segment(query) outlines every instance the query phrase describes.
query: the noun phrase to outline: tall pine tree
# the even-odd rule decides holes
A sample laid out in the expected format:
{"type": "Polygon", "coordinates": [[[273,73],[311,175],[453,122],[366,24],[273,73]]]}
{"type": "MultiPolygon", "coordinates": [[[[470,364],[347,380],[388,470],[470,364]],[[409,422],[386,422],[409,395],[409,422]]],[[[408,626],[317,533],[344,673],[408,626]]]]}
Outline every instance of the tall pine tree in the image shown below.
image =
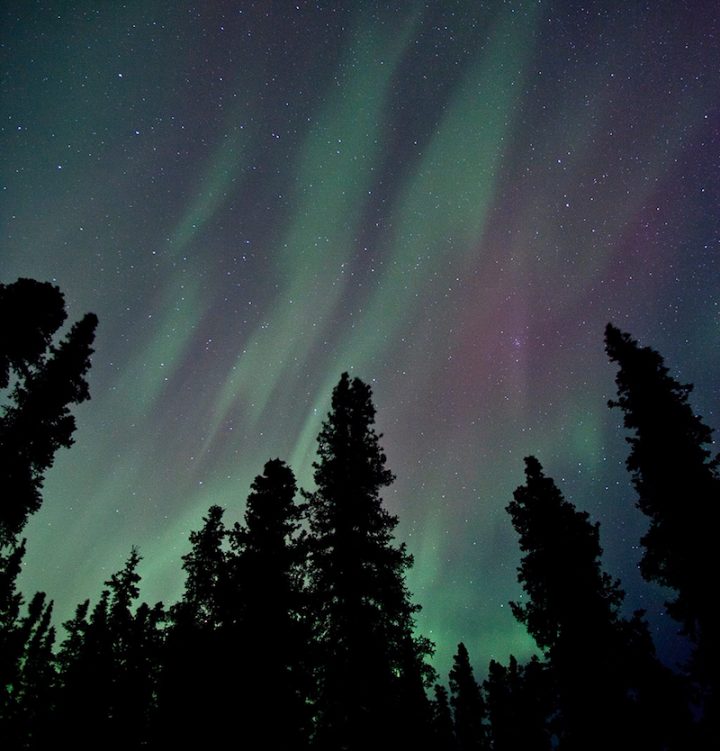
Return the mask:
{"type": "Polygon", "coordinates": [[[190,533],[191,550],[183,556],[183,566],[186,576],[183,597],[170,610],[170,624],[166,634],[159,685],[158,702],[158,717],[155,729],[156,746],[163,747],[186,744],[201,747],[219,747],[226,736],[226,727],[218,723],[228,697],[224,682],[228,675],[221,637],[223,592],[226,587],[228,553],[226,547],[227,531],[223,521],[224,509],[213,504],[209,509],[200,529],[190,533]],[[178,718],[195,717],[193,723],[179,722],[178,718]]]}
{"type": "Polygon", "coordinates": [[[438,751],[457,751],[458,747],[455,735],[453,719],[450,704],[450,699],[447,689],[440,683],[434,685],[434,692],[435,696],[432,703],[433,747],[438,751]]]}
{"type": "MultiPolygon", "coordinates": [[[[688,399],[693,387],[672,378],[659,353],[649,347],[640,347],[632,337],[608,323],[605,333],[605,346],[609,358],[619,366],[616,378],[618,400],[609,402],[611,407],[618,407],[624,412],[624,426],[633,433],[627,439],[631,448],[627,463],[637,495],[637,506],[650,520],[649,529],[640,542],[645,550],[639,568],[646,579],[670,588],[674,595],[666,607],[696,644],[691,670],[704,692],[705,714],[708,721],[720,713],[720,621],[716,604],[710,594],[715,589],[719,571],[716,552],[718,511],[720,507],[720,477],[717,458],[711,456],[712,431],[692,409],[688,399]]],[[[712,743],[720,744],[720,731],[715,720],[712,743]]]]}
{"type": "Polygon", "coordinates": [[[229,534],[230,550],[228,561],[227,587],[223,595],[224,622],[221,631],[225,654],[235,674],[232,679],[236,694],[233,700],[243,711],[243,747],[249,751],[270,748],[280,751],[300,751],[308,745],[310,727],[310,715],[307,702],[310,692],[307,647],[309,637],[303,587],[304,541],[299,534],[302,509],[295,501],[297,490],[293,471],[282,460],[274,459],[265,464],[263,474],[256,477],[247,501],[243,525],[236,524],[229,534]]]}
{"type": "Polygon", "coordinates": [[[64,625],[68,634],[59,652],[60,672],[54,735],[60,745],[81,749],[93,749],[99,746],[111,748],[138,749],[149,744],[154,713],[160,654],[160,626],[164,613],[160,605],[151,608],[142,603],[133,613],[133,605],[139,593],[139,576],[137,567],[141,559],[134,547],[123,568],[111,576],[88,619],[89,602],[85,602],[78,606],[75,617],[64,625]]]}
{"type": "Polygon", "coordinates": [[[453,709],[455,735],[459,751],[483,751],[488,748],[485,720],[486,710],[481,688],[474,677],[467,649],[461,642],[453,659],[453,665],[449,675],[449,681],[451,693],[451,702],[453,709]]]}
{"type": "Polygon", "coordinates": [[[419,607],[411,602],[404,575],[413,562],[404,545],[393,542],[397,518],[383,508],[380,492],[394,481],[374,428],[375,410],[369,385],[344,373],[332,394],[332,408],[319,435],[314,477],[317,489],[308,495],[310,528],[310,584],[316,641],[318,646],[316,741],[318,749],[411,748],[429,735],[429,708],[422,684],[427,672],[424,661],[432,645],[413,634],[414,616],[419,607]]]}
{"type": "Polygon", "coordinates": [[[22,615],[23,596],[17,591],[17,580],[25,551],[25,541],[18,538],[29,517],[41,507],[44,474],[52,466],[57,449],[72,445],[75,422],[69,408],[90,398],[86,379],[97,320],[94,314],[86,314],[58,345],[53,343],[54,337],[67,318],[63,295],[58,287],[30,279],[19,279],[11,285],[0,284],[0,472],[0,734],[7,738],[27,731],[25,742],[39,744],[52,699],[53,670],[52,653],[54,630],[50,624],[51,605],[44,605],[44,595],[38,593],[29,603],[27,616],[22,615]]]}
{"type": "MultiPolygon", "coordinates": [[[[648,749],[664,747],[663,742],[648,718],[647,674],[652,664],[655,678],[664,680],[665,673],[656,661],[646,625],[638,613],[630,622],[621,617],[620,608],[624,595],[617,582],[602,570],[600,562],[599,525],[590,523],[587,512],[579,512],[562,495],[551,478],[546,477],[537,458],[527,457],[526,462],[526,483],[516,489],[508,510],[520,539],[522,556],[518,577],[529,599],[523,604],[511,603],[514,614],[527,628],[547,657],[549,673],[556,685],[559,702],[557,729],[561,749],[601,750],[616,745],[620,737],[628,747],[648,749]]],[[[670,722],[670,716],[655,720],[658,727],[670,722]]]]}
{"type": "Polygon", "coordinates": [[[55,675],[55,663],[53,651],[55,632],[51,624],[52,602],[46,603],[45,594],[39,592],[29,601],[27,616],[19,617],[19,610],[8,629],[4,623],[0,625],[0,678],[2,682],[0,694],[0,736],[7,748],[43,748],[49,737],[48,728],[54,703],[55,675]]]}
{"type": "Polygon", "coordinates": [[[511,656],[508,665],[504,666],[494,660],[490,661],[487,679],[484,683],[490,739],[493,751],[515,751],[519,749],[531,749],[535,751],[550,751],[551,739],[548,727],[548,719],[555,706],[545,667],[535,656],[524,666],[519,665],[515,657],[511,656]]]}
{"type": "Polygon", "coordinates": [[[64,298],[58,287],[28,279],[20,279],[13,284],[0,286],[0,389],[9,389],[0,416],[0,482],[2,486],[0,506],[0,546],[13,545],[30,515],[40,508],[44,474],[53,464],[55,451],[72,445],[75,422],[69,406],[90,399],[86,379],[97,320],[94,314],[86,314],[57,346],[52,343],[52,338],[65,320],[64,298]]]}

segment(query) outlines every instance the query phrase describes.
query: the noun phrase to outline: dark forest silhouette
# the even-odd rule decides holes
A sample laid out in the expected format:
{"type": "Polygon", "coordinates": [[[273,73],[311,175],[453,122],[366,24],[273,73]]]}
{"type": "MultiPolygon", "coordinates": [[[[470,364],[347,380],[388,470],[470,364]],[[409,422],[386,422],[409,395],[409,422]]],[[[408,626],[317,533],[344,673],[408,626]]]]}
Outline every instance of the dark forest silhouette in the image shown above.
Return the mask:
{"type": "Polygon", "coordinates": [[[66,314],[62,292],[50,284],[24,279],[0,287],[0,387],[4,404],[0,420],[0,741],[3,749],[93,748],[152,749],[187,747],[299,750],[427,749],[437,751],[592,751],[611,748],[654,751],[718,748],[718,627],[712,593],[716,566],[713,550],[720,485],[717,460],[710,456],[711,432],[687,403],[691,387],[673,380],[658,353],[609,324],[605,332],[606,355],[617,365],[618,399],[609,404],[622,410],[630,448],[627,464],[637,495],[637,507],[650,518],[640,570],[645,578],[668,588],[667,611],[693,646],[689,663],[673,669],[659,662],[643,612],[621,616],[624,591],[602,568],[598,525],[566,499],[535,457],[525,458],[525,478],[507,507],[522,552],[517,576],[526,596],[511,609],[537,643],[539,655],[523,665],[510,655],[506,664],[491,660],[484,682],[478,682],[465,644],[459,644],[446,683],[427,663],[435,645],[415,632],[415,605],[404,578],[414,559],[394,535],[398,520],[384,508],[380,492],[394,481],[374,427],[375,413],[370,386],[344,372],[333,391],[330,411],[319,432],[314,492],[299,491],[292,469],[279,459],[270,459],[251,485],[243,522],[226,527],[223,508],[211,506],[182,561],[186,584],[180,601],[170,606],[139,603],[139,553],[133,547],[123,567],[108,579],[97,603],[81,602],[57,645],[51,604],[42,592],[26,600],[16,585],[27,543],[21,536],[28,518],[41,507],[43,478],[58,448],[71,446],[75,423],[70,408],[89,398],[87,375],[97,319],[88,313],[56,344],[66,314]]]}

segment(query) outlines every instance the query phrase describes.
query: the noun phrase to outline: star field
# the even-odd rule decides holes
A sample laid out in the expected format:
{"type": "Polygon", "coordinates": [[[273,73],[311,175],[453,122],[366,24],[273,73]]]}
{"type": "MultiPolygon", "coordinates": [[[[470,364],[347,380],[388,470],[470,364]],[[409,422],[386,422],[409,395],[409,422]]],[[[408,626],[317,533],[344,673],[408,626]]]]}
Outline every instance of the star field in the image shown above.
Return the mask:
{"type": "Polygon", "coordinates": [[[603,328],[609,320],[662,353],[676,378],[696,384],[692,404],[711,426],[720,426],[720,11],[710,2],[364,2],[143,2],[31,2],[5,5],[2,14],[0,269],[4,283],[23,275],[55,282],[65,292],[72,320],[92,310],[100,319],[90,379],[92,400],[77,410],[76,445],[60,454],[47,478],[43,508],[29,524],[24,591],[42,589],[55,599],[58,623],[120,567],[133,543],[141,548],[145,598],[171,603],[181,590],[180,562],[189,534],[213,502],[227,507],[230,520],[241,517],[250,482],[270,456],[285,458],[308,489],[316,439],[334,385],[344,369],[372,384],[389,466],[398,477],[384,497],[415,560],[408,584],[422,610],[418,628],[438,644],[437,666],[445,671],[460,639],[481,671],[490,658],[528,657],[533,645],[506,606],[520,592],[515,580],[519,551],[505,508],[523,477],[523,457],[533,452],[569,499],[600,521],[606,569],[623,580],[629,608],[646,607],[667,656],[675,649],[663,633],[662,594],[640,581],[636,568],[644,520],[634,509],[620,415],[605,405],[614,394],[614,373],[603,352],[603,328]]]}

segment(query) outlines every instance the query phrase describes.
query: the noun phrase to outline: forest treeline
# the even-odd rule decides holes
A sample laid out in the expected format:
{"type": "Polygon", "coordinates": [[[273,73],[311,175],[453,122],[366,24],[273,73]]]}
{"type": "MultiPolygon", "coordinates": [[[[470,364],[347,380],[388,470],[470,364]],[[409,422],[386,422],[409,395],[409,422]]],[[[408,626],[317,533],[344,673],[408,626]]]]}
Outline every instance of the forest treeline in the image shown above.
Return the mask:
{"type": "Polygon", "coordinates": [[[375,413],[370,386],[345,372],[333,390],[329,411],[318,436],[313,491],[298,490],[292,469],[280,459],[270,459],[252,483],[242,523],[226,524],[222,507],[212,506],[190,539],[190,550],[181,560],[186,582],[181,599],[173,605],[139,603],[139,552],[133,548],[123,567],[109,578],[97,602],[84,601],[56,635],[51,603],[42,592],[26,599],[16,585],[27,543],[21,536],[27,519],[41,507],[43,478],[59,448],[71,446],[75,424],[70,408],[89,398],[87,379],[97,318],[89,313],[58,338],[66,317],[63,294],[51,284],[22,279],[0,287],[0,385],[3,397],[0,434],[0,738],[2,749],[168,749],[177,747],[341,751],[423,749],[438,751],[593,751],[603,749],[718,749],[718,645],[715,538],[720,485],[718,459],[710,456],[711,433],[687,401],[692,387],[672,379],[659,354],[608,323],[605,333],[606,354],[617,367],[617,399],[609,404],[622,414],[629,441],[628,467],[636,493],[636,505],[649,519],[640,567],[645,579],[668,588],[667,612],[693,647],[686,665],[669,667],[659,661],[643,611],[624,617],[621,584],[602,569],[598,524],[568,501],[534,456],[525,459],[525,476],[506,508],[521,545],[518,578],[525,595],[511,610],[536,642],[539,656],[522,665],[511,655],[505,664],[492,660],[480,683],[465,645],[459,643],[447,681],[429,666],[434,645],[415,631],[416,605],[405,583],[414,558],[394,536],[398,520],[384,508],[380,493],[394,481],[374,427],[375,413]]]}

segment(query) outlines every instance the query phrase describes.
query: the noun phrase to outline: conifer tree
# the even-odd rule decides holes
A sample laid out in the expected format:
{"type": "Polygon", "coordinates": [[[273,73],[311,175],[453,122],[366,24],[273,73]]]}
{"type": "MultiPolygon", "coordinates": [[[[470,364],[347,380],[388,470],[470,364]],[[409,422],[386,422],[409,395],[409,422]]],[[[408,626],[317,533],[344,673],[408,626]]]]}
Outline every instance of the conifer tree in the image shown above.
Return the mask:
{"type": "Polygon", "coordinates": [[[19,683],[20,693],[19,700],[21,716],[20,730],[25,746],[32,749],[42,749],[50,747],[52,736],[49,731],[55,700],[56,680],[55,657],[53,651],[55,640],[55,628],[51,625],[53,602],[46,603],[45,593],[37,593],[29,605],[24,629],[26,634],[24,652],[21,662],[22,669],[19,683]]]}
{"type": "Polygon", "coordinates": [[[535,751],[548,751],[551,747],[551,737],[547,722],[555,704],[544,667],[535,656],[524,666],[519,665],[515,657],[510,655],[508,666],[504,666],[494,660],[490,661],[487,680],[483,684],[486,700],[489,734],[493,751],[515,751],[519,749],[531,749],[535,751]]]}
{"type": "Polygon", "coordinates": [[[432,703],[433,747],[438,751],[457,751],[457,744],[455,736],[453,719],[450,704],[449,694],[446,688],[441,684],[435,684],[434,689],[435,698],[432,703]]]}
{"type": "Polygon", "coordinates": [[[69,407],[90,398],[86,378],[97,319],[89,313],[74,325],[68,335],[57,346],[52,340],[66,319],[64,298],[58,287],[30,279],[20,279],[11,285],[0,284],[0,397],[3,403],[0,409],[0,735],[22,745],[39,745],[51,705],[54,679],[52,649],[54,630],[50,624],[52,603],[46,604],[40,592],[29,602],[27,614],[22,616],[23,597],[17,590],[16,582],[25,550],[25,541],[18,538],[30,515],[40,508],[44,473],[52,466],[57,449],[71,446],[75,423],[69,407]]]}
{"type": "Polygon", "coordinates": [[[316,640],[318,645],[316,742],[318,749],[365,749],[373,747],[413,747],[413,733],[428,740],[429,709],[422,685],[427,672],[423,660],[431,650],[430,643],[413,635],[414,615],[419,608],[412,603],[405,582],[405,571],[413,564],[404,544],[393,543],[397,518],[383,508],[380,492],[394,481],[374,428],[375,411],[369,385],[343,374],[332,394],[332,407],[318,437],[318,461],[314,464],[316,491],[308,496],[310,531],[310,583],[316,640]]]}
{"type": "Polygon", "coordinates": [[[0,388],[8,387],[11,377],[27,377],[33,369],[39,367],[45,359],[53,337],[67,319],[63,295],[59,288],[48,283],[42,283],[32,279],[22,278],[9,285],[0,284],[0,321],[4,322],[0,330],[0,388]]]}
{"type": "Polygon", "coordinates": [[[62,667],[57,705],[56,721],[57,725],[55,734],[62,745],[68,744],[89,751],[96,739],[113,737],[111,730],[113,708],[115,701],[115,690],[117,666],[114,659],[113,640],[108,623],[109,593],[105,588],[87,618],[88,607],[78,606],[74,619],[70,623],[73,650],[62,645],[59,658],[62,667]],[[78,727],[86,728],[86,732],[78,737],[78,727]]]}
{"type": "Polygon", "coordinates": [[[237,693],[233,700],[243,707],[244,746],[248,749],[264,749],[270,747],[279,751],[299,751],[307,746],[310,731],[307,699],[310,693],[307,651],[309,635],[303,588],[304,539],[299,535],[302,507],[295,503],[297,488],[292,470],[282,460],[274,459],[265,464],[263,474],[256,477],[247,501],[243,525],[236,524],[229,535],[230,545],[222,634],[226,657],[234,674],[237,693]]]}
{"type": "MultiPolygon", "coordinates": [[[[691,671],[705,693],[705,718],[717,717],[720,710],[720,620],[715,602],[709,593],[715,590],[718,576],[716,528],[720,503],[720,477],[717,457],[711,457],[712,431],[693,411],[689,402],[692,385],[680,383],[671,376],[660,354],[649,347],[642,347],[630,336],[608,323],[605,333],[605,346],[609,358],[619,366],[616,378],[618,400],[609,402],[610,407],[618,407],[624,412],[624,425],[632,434],[627,440],[631,448],[627,463],[637,495],[637,507],[649,518],[650,526],[641,541],[644,551],[639,569],[645,578],[671,589],[673,598],[667,603],[668,611],[696,644],[691,671]]],[[[720,733],[715,722],[714,743],[720,743],[720,733]]]]}
{"type": "MultiPolygon", "coordinates": [[[[102,694],[98,686],[98,679],[106,665],[107,660],[98,659],[99,651],[93,642],[97,639],[97,634],[90,631],[89,611],[90,603],[89,598],[77,606],[73,618],[62,624],[67,636],[60,646],[57,658],[59,670],[59,687],[56,703],[56,712],[53,723],[54,735],[59,739],[72,739],[76,727],[81,723],[88,727],[88,731],[94,730],[98,722],[97,718],[103,716],[104,712],[100,705],[102,694]]],[[[107,606],[107,592],[101,597],[102,607],[98,609],[104,614],[107,606]]],[[[74,744],[81,748],[83,744],[74,744]]]]}
{"type": "Polygon", "coordinates": [[[72,446],[75,421],[69,405],[81,403],[90,397],[85,377],[90,366],[91,347],[97,322],[95,314],[88,314],[75,324],[58,346],[51,343],[53,337],[66,318],[63,295],[57,287],[29,279],[20,279],[13,284],[0,286],[0,389],[10,389],[0,415],[0,481],[2,485],[0,508],[0,546],[12,546],[30,516],[40,508],[44,474],[53,464],[55,452],[60,448],[72,446]]]}
{"type": "Polygon", "coordinates": [[[151,722],[155,712],[155,699],[158,668],[157,664],[159,636],[158,630],[163,617],[163,607],[159,604],[152,608],[143,602],[133,610],[134,604],[139,595],[140,576],[137,569],[141,560],[137,548],[133,548],[123,568],[111,576],[106,583],[110,594],[107,612],[107,626],[111,658],[112,696],[110,731],[118,746],[125,748],[138,748],[146,744],[149,738],[151,722]]]}
{"type": "Polygon", "coordinates": [[[204,518],[201,529],[190,533],[191,551],[182,557],[186,579],[182,599],[170,609],[170,623],[165,639],[158,697],[158,715],[155,731],[156,744],[162,747],[185,744],[211,747],[222,744],[223,730],[213,719],[219,716],[226,692],[224,684],[226,659],[219,633],[223,620],[221,604],[227,576],[227,531],[223,521],[224,509],[213,504],[204,518]],[[196,717],[198,721],[193,723],[178,722],[178,718],[196,717]]]}
{"type": "MultiPolygon", "coordinates": [[[[527,628],[547,657],[549,672],[557,687],[559,703],[558,733],[561,749],[607,749],[621,737],[633,747],[654,748],[650,741],[657,734],[642,721],[649,715],[638,706],[647,700],[637,695],[646,682],[643,674],[649,664],[657,665],[646,625],[638,613],[631,623],[621,618],[619,609],[624,596],[618,582],[602,571],[600,564],[599,525],[590,523],[587,512],[578,512],[562,495],[551,478],[545,476],[537,459],[528,456],[526,462],[526,484],[517,488],[508,509],[520,540],[522,556],[518,577],[528,598],[525,604],[511,603],[514,614],[527,628]]],[[[659,665],[656,676],[663,675],[659,665]]]]}
{"type": "Polygon", "coordinates": [[[475,680],[467,649],[461,642],[453,659],[453,665],[449,675],[449,680],[454,719],[454,729],[458,748],[462,751],[481,751],[488,748],[485,724],[485,704],[480,686],[475,680]]]}
{"type": "Polygon", "coordinates": [[[55,677],[53,648],[55,633],[51,624],[52,602],[46,603],[45,593],[37,592],[28,605],[26,616],[20,617],[19,610],[10,626],[4,624],[0,636],[0,653],[2,657],[2,692],[0,696],[0,736],[8,748],[37,748],[47,740],[47,728],[54,700],[55,677]]]}
{"type": "Polygon", "coordinates": [[[221,592],[223,588],[227,571],[227,553],[225,545],[227,533],[223,520],[224,509],[216,505],[209,507],[207,516],[203,518],[203,525],[201,530],[190,532],[191,551],[182,557],[186,580],[182,599],[174,609],[173,615],[176,621],[188,620],[208,631],[214,631],[219,627],[222,620],[221,609],[221,592]]]}
{"type": "Polygon", "coordinates": [[[17,581],[25,552],[25,539],[4,551],[0,545],[0,730],[5,734],[9,733],[10,724],[17,713],[17,689],[25,641],[21,624],[21,611],[23,600],[21,593],[17,589],[17,581]]]}
{"type": "Polygon", "coordinates": [[[59,652],[60,682],[57,705],[55,734],[61,744],[80,749],[97,748],[99,737],[111,748],[138,749],[149,744],[157,688],[159,627],[162,617],[162,606],[140,605],[134,613],[132,609],[139,592],[138,587],[140,579],[137,568],[141,559],[134,547],[123,568],[111,576],[88,619],[89,602],[82,603],[77,609],[75,617],[65,624],[68,635],[59,652]],[[78,728],[84,728],[85,732],[78,736],[78,728]]]}

